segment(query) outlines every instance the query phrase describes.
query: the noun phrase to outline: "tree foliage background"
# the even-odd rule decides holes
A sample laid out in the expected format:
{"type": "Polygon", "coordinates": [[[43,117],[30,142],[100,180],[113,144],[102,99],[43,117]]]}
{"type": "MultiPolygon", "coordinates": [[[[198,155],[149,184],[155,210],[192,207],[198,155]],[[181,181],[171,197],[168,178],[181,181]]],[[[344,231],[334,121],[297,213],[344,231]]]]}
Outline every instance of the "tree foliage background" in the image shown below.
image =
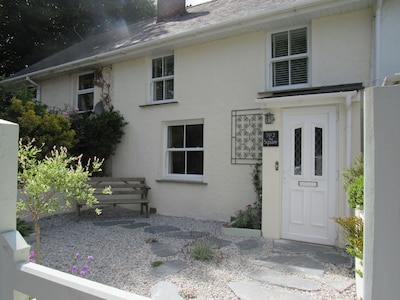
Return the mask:
{"type": "Polygon", "coordinates": [[[154,0],[0,0],[0,14],[1,18],[0,35],[0,76],[9,76],[49,56],[82,40],[87,36],[111,30],[122,24],[129,24],[155,16],[156,10],[154,0]]]}

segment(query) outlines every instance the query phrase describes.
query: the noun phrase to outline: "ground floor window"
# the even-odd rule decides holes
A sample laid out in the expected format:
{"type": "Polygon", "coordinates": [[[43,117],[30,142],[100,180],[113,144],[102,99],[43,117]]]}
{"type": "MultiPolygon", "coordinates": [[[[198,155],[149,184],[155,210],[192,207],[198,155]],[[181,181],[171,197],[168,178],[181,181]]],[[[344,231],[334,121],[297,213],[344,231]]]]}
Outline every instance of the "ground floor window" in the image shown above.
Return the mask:
{"type": "Polygon", "coordinates": [[[166,172],[167,176],[180,178],[193,179],[201,179],[204,171],[204,155],[203,140],[204,125],[202,120],[190,120],[192,121],[174,122],[169,122],[166,126],[166,172]]]}

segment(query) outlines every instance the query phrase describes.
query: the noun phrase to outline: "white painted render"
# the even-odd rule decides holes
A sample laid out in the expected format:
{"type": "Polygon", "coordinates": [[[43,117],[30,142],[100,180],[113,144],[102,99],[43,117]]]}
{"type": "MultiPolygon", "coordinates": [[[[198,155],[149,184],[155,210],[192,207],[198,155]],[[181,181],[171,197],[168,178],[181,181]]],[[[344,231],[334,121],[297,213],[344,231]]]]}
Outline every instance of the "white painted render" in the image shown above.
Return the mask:
{"type": "MultiPolygon", "coordinates": [[[[112,68],[113,76],[113,106],[122,113],[129,124],[125,128],[125,135],[112,160],[110,176],[144,176],[151,189],[149,196],[151,207],[157,208],[157,213],[225,221],[238,210],[254,202],[256,198],[251,181],[252,166],[231,164],[231,110],[262,108],[253,100],[260,97],[258,93],[269,89],[269,64],[270,32],[260,31],[174,50],[164,55],[175,54],[175,103],[148,106],[150,99],[151,67],[152,53],[147,56],[114,64],[112,68]],[[164,182],[165,157],[164,148],[164,127],[167,122],[201,119],[204,123],[204,179],[203,183],[164,182]]],[[[359,11],[312,20],[311,24],[299,23],[299,27],[308,26],[311,37],[310,47],[311,69],[311,86],[332,85],[361,82],[366,86],[370,85],[373,57],[373,9],[359,11]]],[[[271,171],[276,161],[282,161],[282,149],[278,147],[263,152],[264,179],[263,186],[264,190],[263,233],[265,237],[279,238],[281,234],[281,171],[271,171]]],[[[351,110],[352,124],[346,124],[346,109],[343,97],[338,96],[337,109],[337,156],[337,186],[338,190],[337,209],[338,215],[346,214],[346,203],[340,175],[346,163],[346,131],[351,130],[351,156],[355,157],[361,150],[361,104],[353,101],[351,110]]],[[[76,75],[72,74],[42,82],[42,100],[46,103],[54,103],[54,95],[60,94],[56,103],[61,106],[65,103],[75,104],[76,99],[76,75]]],[[[270,110],[275,114],[276,122],[264,130],[282,130],[282,110],[277,105],[270,110]]],[[[387,46],[382,47],[393,56],[398,52],[387,46]]],[[[390,65],[392,69],[400,66],[396,59],[390,65]]],[[[383,73],[390,68],[382,67],[383,73]]],[[[363,99],[359,94],[357,100],[363,99]]],[[[97,88],[95,94],[100,95],[97,88]]]]}

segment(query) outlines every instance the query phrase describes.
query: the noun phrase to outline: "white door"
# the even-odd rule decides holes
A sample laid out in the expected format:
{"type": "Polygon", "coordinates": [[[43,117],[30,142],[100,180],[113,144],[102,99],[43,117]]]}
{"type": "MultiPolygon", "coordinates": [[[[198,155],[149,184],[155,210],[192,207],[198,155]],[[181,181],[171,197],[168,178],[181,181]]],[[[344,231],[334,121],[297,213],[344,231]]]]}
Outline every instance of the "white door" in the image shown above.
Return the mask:
{"type": "Polygon", "coordinates": [[[336,180],[337,158],[336,149],[337,145],[336,134],[336,107],[310,107],[306,108],[286,109],[283,113],[283,146],[282,223],[282,238],[306,242],[330,245],[334,245],[336,237],[336,227],[331,217],[336,216],[336,189],[337,185],[336,180]]]}

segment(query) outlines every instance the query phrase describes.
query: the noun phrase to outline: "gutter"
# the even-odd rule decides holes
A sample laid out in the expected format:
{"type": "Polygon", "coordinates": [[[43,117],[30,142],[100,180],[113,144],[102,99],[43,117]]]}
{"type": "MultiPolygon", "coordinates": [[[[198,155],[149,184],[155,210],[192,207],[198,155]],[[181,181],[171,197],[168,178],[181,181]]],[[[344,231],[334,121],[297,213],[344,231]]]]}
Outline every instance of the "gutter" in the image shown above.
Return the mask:
{"type": "Polygon", "coordinates": [[[36,101],[41,101],[41,86],[30,78],[30,76],[27,76],[25,77],[26,81],[27,81],[33,85],[37,88],[36,93],[36,101]]]}

